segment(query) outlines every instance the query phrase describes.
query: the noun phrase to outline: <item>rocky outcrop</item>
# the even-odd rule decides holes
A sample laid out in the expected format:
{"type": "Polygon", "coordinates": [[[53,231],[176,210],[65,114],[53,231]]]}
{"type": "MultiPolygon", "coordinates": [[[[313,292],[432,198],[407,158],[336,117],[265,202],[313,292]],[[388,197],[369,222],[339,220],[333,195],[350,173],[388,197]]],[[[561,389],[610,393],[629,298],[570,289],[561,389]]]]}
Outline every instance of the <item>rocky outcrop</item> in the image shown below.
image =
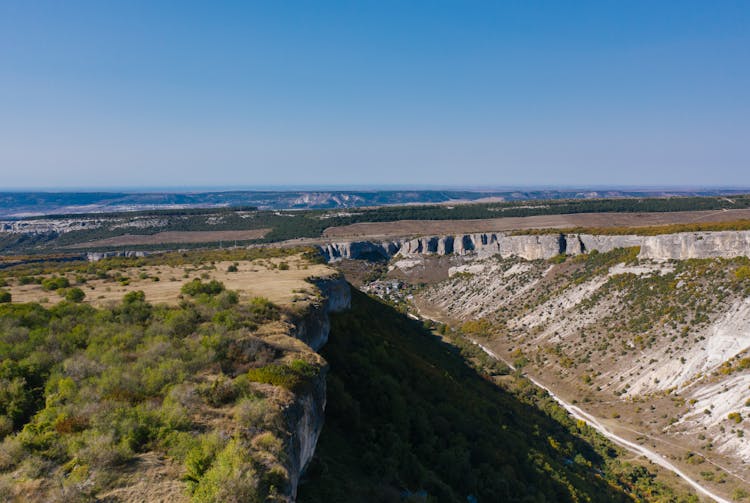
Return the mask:
{"type": "Polygon", "coordinates": [[[498,254],[503,257],[518,257],[528,260],[547,259],[559,254],[576,255],[593,251],[606,252],[619,248],[641,246],[640,258],[655,260],[682,260],[692,258],[727,258],[739,256],[750,256],[750,231],[722,231],[718,232],[681,233],[652,236],[624,235],[559,234],[511,235],[503,233],[483,233],[424,237],[387,241],[365,241],[332,243],[321,246],[321,250],[327,261],[332,262],[342,259],[386,260],[394,256],[409,257],[432,254],[439,255],[464,255],[473,254],[484,257],[498,254]]]}
{"type": "Polygon", "coordinates": [[[723,231],[719,232],[684,233],[653,236],[641,238],[641,257],[662,260],[672,259],[681,260],[696,258],[726,258],[740,256],[750,256],[750,231],[723,231]]]}
{"type": "Polygon", "coordinates": [[[351,303],[351,293],[349,285],[343,277],[313,281],[320,291],[322,299],[320,304],[312,306],[310,310],[295,326],[292,336],[304,342],[316,351],[323,347],[327,341],[330,328],[329,313],[343,311],[349,308],[351,303]]]}
{"type": "Polygon", "coordinates": [[[311,383],[309,390],[299,394],[291,405],[284,411],[284,417],[290,434],[285,447],[290,484],[288,497],[289,501],[295,501],[300,478],[314,454],[318,439],[324,424],[326,400],[326,377],[328,368],[326,365],[311,383]]]}
{"type": "MultiPolygon", "coordinates": [[[[286,443],[287,464],[290,480],[290,492],[287,496],[291,502],[295,500],[299,480],[315,451],[316,445],[324,423],[326,400],[326,376],[328,368],[324,366],[305,391],[299,393],[293,402],[285,411],[284,415],[290,435],[286,443]]],[[[348,309],[351,304],[351,295],[350,286],[342,276],[312,281],[321,292],[321,302],[312,306],[307,313],[296,322],[291,335],[301,340],[317,351],[327,342],[330,329],[329,313],[339,312],[348,309]]]]}
{"type": "Polygon", "coordinates": [[[596,250],[601,253],[607,252],[617,248],[623,248],[641,246],[644,237],[635,235],[601,235],[579,234],[572,234],[566,236],[568,248],[565,252],[569,255],[575,255],[581,253],[587,253],[591,251],[596,250]]]}
{"type": "Polygon", "coordinates": [[[483,256],[491,256],[499,253],[504,256],[518,256],[530,260],[551,257],[565,251],[563,241],[559,235],[534,235],[514,236],[501,233],[478,233],[447,236],[433,236],[387,241],[365,241],[330,243],[320,247],[322,253],[328,262],[344,259],[387,260],[395,256],[407,257],[426,254],[447,255],[455,254],[459,255],[476,254],[483,256]]]}
{"type": "Polygon", "coordinates": [[[144,251],[114,251],[110,252],[90,252],[86,254],[86,257],[89,262],[95,262],[107,258],[116,257],[120,257],[135,258],[144,257],[149,255],[149,253],[144,251]]]}

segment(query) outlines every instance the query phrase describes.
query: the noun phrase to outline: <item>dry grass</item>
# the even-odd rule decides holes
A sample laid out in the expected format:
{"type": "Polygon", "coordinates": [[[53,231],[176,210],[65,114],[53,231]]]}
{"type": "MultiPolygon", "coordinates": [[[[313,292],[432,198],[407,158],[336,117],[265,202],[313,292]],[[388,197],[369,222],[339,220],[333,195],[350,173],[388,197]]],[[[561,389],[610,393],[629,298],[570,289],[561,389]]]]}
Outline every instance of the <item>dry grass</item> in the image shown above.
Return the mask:
{"type": "Polygon", "coordinates": [[[326,229],[322,235],[326,238],[382,238],[427,235],[438,235],[540,229],[599,228],[634,227],[645,227],[666,225],[728,222],[750,219],[750,209],[733,210],[673,212],[632,213],[588,213],[471,220],[406,220],[391,222],[360,223],[326,229]]]}
{"type": "Polygon", "coordinates": [[[71,249],[82,248],[118,246],[149,245],[183,243],[206,243],[224,241],[243,241],[263,238],[271,229],[264,229],[214,231],[167,231],[149,235],[137,235],[129,234],[83,243],[74,244],[67,247],[71,249]]]}
{"type": "MultiPolygon", "coordinates": [[[[180,290],[183,284],[197,277],[206,280],[214,279],[223,282],[227,289],[238,291],[241,300],[261,296],[278,305],[287,306],[292,304],[294,300],[306,297],[313,293],[313,288],[305,279],[311,277],[326,277],[336,273],[333,269],[321,264],[309,264],[301,255],[282,258],[261,259],[250,261],[241,261],[237,263],[238,271],[230,273],[226,271],[233,262],[216,262],[213,269],[197,268],[191,265],[177,266],[155,266],[133,267],[120,271],[123,277],[128,279],[129,284],[124,286],[115,281],[103,279],[89,280],[85,285],[75,285],[70,276],[72,286],[79,286],[86,294],[86,302],[98,306],[120,301],[127,292],[139,290],[144,291],[147,301],[154,303],[178,304],[180,297],[180,290]],[[280,270],[277,265],[285,261],[289,265],[289,270],[280,270]],[[159,281],[153,281],[153,277],[158,277],[159,281]],[[142,274],[148,278],[142,279],[142,274]]],[[[11,293],[14,302],[41,302],[48,305],[56,303],[61,299],[57,292],[44,290],[38,284],[22,285],[15,284],[7,288],[11,293]]]]}
{"type": "Polygon", "coordinates": [[[137,456],[134,460],[122,468],[116,489],[99,495],[100,499],[106,501],[131,502],[138,502],[147,501],[156,503],[179,502],[186,502],[190,501],[185,483],[180,478],[183,474],[184,468],[168,458],[163,457],[153,452],[148,452],[137,456]]]}
{"type": "Polygon", "coordinates": [[[520,230],[513,233],[520,235],[530,235],[562,232],[567,233],[601,235],[634,235],[649,236],[689,232],[741,231],[750,230],[750,220],[736,220],[738,221],[720,222],[702,222],[639,227],[578,227],[566,229],[542,229],[520,230]]]}

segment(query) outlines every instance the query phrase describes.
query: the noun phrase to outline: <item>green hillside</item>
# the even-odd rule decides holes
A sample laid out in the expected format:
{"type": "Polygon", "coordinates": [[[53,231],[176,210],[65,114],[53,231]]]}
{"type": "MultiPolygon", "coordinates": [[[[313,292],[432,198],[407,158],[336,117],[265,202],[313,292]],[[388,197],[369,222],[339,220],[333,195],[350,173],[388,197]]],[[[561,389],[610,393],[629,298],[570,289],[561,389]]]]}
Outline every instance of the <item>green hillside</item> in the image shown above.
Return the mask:
{"type": "Polygon", "coordinates": [[[470,345],[447,345],[417,322],[358,292],[354,292],[351,311],[334,316],[330,338],[322,353],[330,365],[327,420],[315,456],[299,492],[299,502],[410,501],[698,501],[667,487],[643,466],[620,462],[618,449],[584,425],[575,423],[547,395],[520,376],[512,376],[470,345]]]}

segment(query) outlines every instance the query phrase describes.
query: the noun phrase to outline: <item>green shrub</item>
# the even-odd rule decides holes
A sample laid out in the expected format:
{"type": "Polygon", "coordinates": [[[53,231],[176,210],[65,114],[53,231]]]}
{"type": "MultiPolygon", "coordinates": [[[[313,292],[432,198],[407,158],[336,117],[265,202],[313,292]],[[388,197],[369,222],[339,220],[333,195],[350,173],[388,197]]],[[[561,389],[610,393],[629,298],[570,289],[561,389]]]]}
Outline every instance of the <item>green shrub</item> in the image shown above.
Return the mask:
{"type": "Polygon", "coordinates": [[[217,454],[221,449],[223,442],[217,433],[202,435],[197,443],[187,454],[185,458],[185,464],[186,470],[185,479],[191,492],[194,492],[205,472],[209,469],[217,454]]]}
{"type": "Polygon", "coordinates": [[[200,478],[193,494],[193,501],[203,503],[222,503],[228,501],[240,501],[250,503],[261,502],[267,499],[257,492],[259,478],[251,463],[252,459],[247,449],[241,445],[240,440],[232,439],[227,443],[226,447],[217,454],[213,462],[200,478]]]}
{"type": "Polygon", "coordinates": [[[266,399],[243,398],[237,405],[235,413],[237,424],[244,428],[250,428],[263,429],[268,427],[275,421],[275,412],[266,399]]]}
{"type": "Polygon", "coordinates": [[[119,317],[122,323],[144,323],[150,318],[152,311],[152,307],[145,299],[145,293],[142,291],[131,291],[124,296],[122,305],[119,311],[119,317]]]}
{"type": "Polygon", "coordinates": [[[13,420],[9,417],[4,415],[0,415],[0,441],[6,436],[13,432],[13,420]]]}
{"type": "Polygon", "coordinates": [[[275,364],[249,370],[247,374],[248,379],[254,382],[258,382],[283,387],[287,389],[296,391],[309,384],[310,380],[318,374],[318,369],[313,365],[303,360],[295,360],[288,364],[283,364],[279,365],[275,364]]]}
{"type": "Polygon", "coordinates": [[[52,291],[64,288],[68,288],[70,285],[68,278],[55,276],[56,277],[47,278],[42,280],[41,284],[43,289],[48,291],[52,291]]]}
{"type": "Polygon", "coordinates": [[[233,264],[232,264],[228,266],[227,271],[229,273],[233,273],[238,272],[238,268],[237,265],[233,264]]]}
{"type": "Polygon", "coordinates": [[[565,262],[567,258],[567,255],[563,253],[564,254],[558,254],[548,259],[548,262],[554,264],[560,264],[565,262]]]}
{"type": "Polygon", "coordinates": [[[11,293],[5,290],[0,290],[0,303],[10,303],[12,299],[11,293]]]}
{"type": "Polygon", "coordinates": [[[201,392],[205,397],[209,404],[216,407],[235,401],[238,396],[238,390],[232,379],[222,375],[221,375],[204,388],[201,389],[201,392]]]}
{"type": "Polygon", "coordinates": [[[204,284],[200,279],[196,278],[182,286],[181,291],[184,294],[193,297],[203,294],[211,296],[221,293],[225,289],[224,284],[216,280],[212,280],[204,284]]]}
{"type": "Polygon", "coordinates": [[[252,321],[259,324],[264,322],[277,320],[280,316],[280,312],[279,308],[266,298],[260,297],[255,297],[249,301],[250,317],[252,321]]]}
{"type": "Polygon", "coordinates": [[[735,278],[740,281],[746,280],[750,279],[750,265],[743,265],[738,267],[735,271],[735,278]]]}
{"type": "Polygon", "coordinates": [[[215,297],[214,305],[220,309],[228,309],[235,305],[239,303],[239,296],[235,291],[227,290],[222,292],[215,297]]]}
{"type": "Polygon", "coordinates": [[[75,303],[79,303],[83,301],[85,297],[84,291],[80,288],[74,287],[75,288],[70,288],[66,290],[64,296],[65,300],[71,302],[75,303]]]}

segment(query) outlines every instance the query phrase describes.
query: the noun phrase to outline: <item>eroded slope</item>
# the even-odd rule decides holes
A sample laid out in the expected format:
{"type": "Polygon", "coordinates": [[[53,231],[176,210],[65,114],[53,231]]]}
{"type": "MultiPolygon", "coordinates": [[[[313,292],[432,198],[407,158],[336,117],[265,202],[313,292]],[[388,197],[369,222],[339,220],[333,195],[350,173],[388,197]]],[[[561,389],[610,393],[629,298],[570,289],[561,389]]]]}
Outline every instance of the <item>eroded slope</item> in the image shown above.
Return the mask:
{"type": "Polygon", "coordinates": [[[642,442],[648,442],[688,467],[696,477],[740,498],[749,482],[750,445],[745,436],[749,432],[746,417],[750,412],[750,360],[745,353],[750,345],[750,261],[746,258],[655,261],[639,259],[639,248],[531,261],[514,258],[468,258],[465,264],[451,268],[451,278],[426,289],[416,303],[433,314],[465,324],[466,333],[481,337],[498,352],[537,376],[562,395],[582,403],[587,409],[642,442]]]}

